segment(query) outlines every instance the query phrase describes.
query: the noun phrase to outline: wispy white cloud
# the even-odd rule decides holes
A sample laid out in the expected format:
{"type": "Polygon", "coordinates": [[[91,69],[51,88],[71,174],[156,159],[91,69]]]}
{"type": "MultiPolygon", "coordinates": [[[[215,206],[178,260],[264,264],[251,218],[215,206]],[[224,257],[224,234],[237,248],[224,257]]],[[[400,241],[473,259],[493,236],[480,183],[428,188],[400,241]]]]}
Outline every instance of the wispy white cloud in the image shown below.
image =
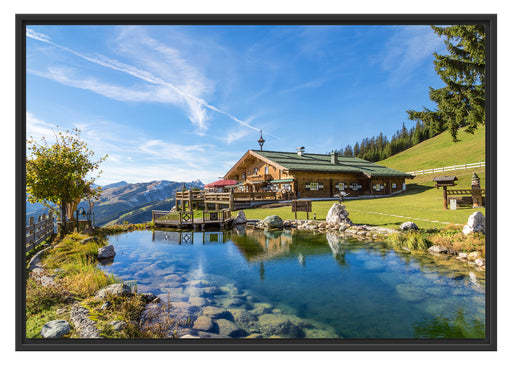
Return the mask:
{"type": "Polygon", "coordinates": [[[47,138],[53,136],[53,131],[57,130],[57,126],[47,122],[41,120],[37,118],[31,113],[27,111],[26,116],[26,136],[31,137],[35,139],[39,139],[43,137],[47,138]]]}
{"type": "Polygon", "coordinates": [[[414,76],[414,72],[422,63],[431,58],[433,53],[444,48],[444,42],[442,38],[436,35],[430,27],[424,26],[409,26],[405,27],[397,27],[397,32],[385,43],[385,51],[379,55],[379,58],[382,69],[389,72],[389,82],[402,84],[414,76]]]}
{"type": "MultiPolygon", "coordinates": [[[[237,123],[250,129],[257,130],[259,129],[227,112],[207,102],[199,95],[194,95],[190,92],[197,92],[198,88],[197,83],[191,83],[186,87],[182,88],[158,76],[153,73],[132,65],[101,55],[89,56],[53,42],[48,36],[37,32],[29,28],[27,31],[27,37],[50,44],[83,59],[93,63],[134,77],[147,83],[164,87],[176,95],[180,101],[178,104],[186,107],[187,112],[189,119],[197,128],[197,133],[203,136],[208,128],[207,121],[208,116],[205,109],[208,109],[226,116],[237,123]]],[[[153,39],[146,37],[145,42],[149,45],[155,47],[157,51],[164,54],[167,60],[171,60],[180,67],[173,71],[178,72],[182,71],[186,75],[196,74],[195,70],[189,66],[179,55],[176,50],[166,47],[153,39]]],[[[111,85],[101,84],[94,80],[80,80],[83,82],[76,84],[93,91],[103,91],[102,95],[106,96],[110,95],[119,97],[119,88],[111,85]]],[[[68,78],[61,82],[67,82],[71,87],[72,84],[68,78]]],[[[197,78],[191,78],[197,80],[197,78]]]]}
{"type": "Polygon", "coordinates": [[[108,153],[108,157],[101,167],[103,173],[98,181],[101,185],[124,180],[128,182],[144,182],[165,179],[177,181],[189,181],[197,179],[208,182],[213,181],[226,172],[230,165],[227,161],[232,161],[233,155],[210,144],[194,145],[183,145],[149,137],[140,129],[102,120],[89,123],[75,123],[58,127],[37,117],[31,113],[27,111],[27,135],[39,140],[43,137],[47,139],[49,143],[53,143],[55,131],[79,127],[82,132],[82,138],[91,150],[95,152],[95,156],[103,156],[108,153]],[[217,161],[213,165],[212,161],[217,161]]]}
{"type": "Polygon", "coordinates": [[[325,78],[318,78],[316,79],[304,82],[295,86],[282,90],[281,93],[286,94],[284,93],[289,93],[294,92],[305,89],[317,88],[321,86],[326,82],[329,81],[325,78]]]}

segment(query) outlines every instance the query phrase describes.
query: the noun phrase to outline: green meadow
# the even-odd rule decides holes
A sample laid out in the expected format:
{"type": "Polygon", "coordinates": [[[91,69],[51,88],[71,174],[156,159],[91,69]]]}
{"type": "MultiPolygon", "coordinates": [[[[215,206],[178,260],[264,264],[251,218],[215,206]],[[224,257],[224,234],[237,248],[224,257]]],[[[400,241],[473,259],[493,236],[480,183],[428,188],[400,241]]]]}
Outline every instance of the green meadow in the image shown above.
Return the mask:
{"type": "MultiPolygon", "coordinates": [[[[451,171],[443,173],[421,175],[406,180],[407,191],[392,197],[354,200],[347,200],[343,203],[347,208],[350,214],[350,219],[356,224],[363,224],[396,228],[402,223],[409,220],[415,222],[421,229],[443,228],[449,223],[462,225],[466,223],[469,216],[477,210],[485,214],[485,208],[474,209],[470,207],[460,207],[456,210],[444,210],[443,205],[443,198],[442,189],[436,189],[433,177],[447,175],[458,177],[457,185],[448,189],[470,189],[472,174],[477,173],[481,180],[481,187],[485,189],[485,168],[451,171]]],[[[485,130],[481,128],[471,135],[461,131],[459,135],[460,142],[453,142],[447,132],[419,144],[399,154],[377,163],[403,171],[407,171],[485,161],[485,130]]],[[[286,207],[249,209],[244,210],[248,219],[262,219],[269,215],[277,215],[284,219],[294,219],[296,214],[291,212],[291,206],[286,207]]],[[[330,208],[336,201],[313,201],[310,219],[315,215],[317,220],[324,220],[330,208]]],[[[298,212],[298,219],[306,219],[306,213],[298,212]]]]}

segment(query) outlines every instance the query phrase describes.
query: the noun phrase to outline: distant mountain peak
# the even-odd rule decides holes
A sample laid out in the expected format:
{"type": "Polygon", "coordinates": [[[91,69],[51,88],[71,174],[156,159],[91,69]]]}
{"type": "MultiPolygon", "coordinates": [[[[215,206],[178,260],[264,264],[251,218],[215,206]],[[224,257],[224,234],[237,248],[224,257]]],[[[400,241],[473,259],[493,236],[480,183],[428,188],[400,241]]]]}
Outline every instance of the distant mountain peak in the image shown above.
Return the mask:
{"type": "Polygon", "coordinates": [[[118,182],[102,186],[102,188],[103,190],[111,188],[119,187],[123,186],[128,185],[128,183],[124,181],[119,181],[121,182],[118,182]]]}

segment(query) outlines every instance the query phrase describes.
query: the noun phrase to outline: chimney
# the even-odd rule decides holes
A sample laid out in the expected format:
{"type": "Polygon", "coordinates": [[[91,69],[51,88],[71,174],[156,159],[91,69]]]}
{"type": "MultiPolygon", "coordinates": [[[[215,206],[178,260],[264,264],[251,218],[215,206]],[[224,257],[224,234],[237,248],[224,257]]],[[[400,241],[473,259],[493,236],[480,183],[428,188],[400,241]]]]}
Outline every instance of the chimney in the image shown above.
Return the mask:
{"type": "Polygon", "coordinates": [[[331,155],[331,163],[337,165],[338,163],[338,154],[336,152],[332,152],[331,155]]]}
{"type": "Polygon", "coordinates": [[[297,148],[297,153],[299,156],[303,156],[305,152],[305,147],[299,147],[301,148],[297,148]]]}

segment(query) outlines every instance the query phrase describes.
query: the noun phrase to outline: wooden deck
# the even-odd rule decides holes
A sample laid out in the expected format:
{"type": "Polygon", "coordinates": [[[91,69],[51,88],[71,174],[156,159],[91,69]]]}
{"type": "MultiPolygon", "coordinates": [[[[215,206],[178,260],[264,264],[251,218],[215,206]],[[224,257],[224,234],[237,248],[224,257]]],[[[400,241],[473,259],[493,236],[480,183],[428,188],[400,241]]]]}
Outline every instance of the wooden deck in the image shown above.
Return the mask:
{"type": "Polygon", "coordinates": [[[232,224],[231,210],[216,210],[214,211],[204,211],[200,212],[188,211],[173,212],[165,211],[152,211],[152,219],[156,227],[191,228],[196,229],[200,227],[203,229],[207,226],[218,226],[222,228],[226,225],[232,224]]]}
{"type": "Polygon", "coordinates": [[[214,208],[216,211],[222,208],[226,208],[232,210],[246,208],[256,203],[267,203],[276,202],[282,200],[288,200],[293,199],[296,197],[292,192],[285,197],[282,194],[274,192],[237,192],[233,191],[225,193],[218,193],[203,191],[193,191],[189,190],[187,191],[176,192],[175,198],[176,206],[180,211],[189,211],[195,209],[199,209],[200,205],[204,209],[214,208]]]}

